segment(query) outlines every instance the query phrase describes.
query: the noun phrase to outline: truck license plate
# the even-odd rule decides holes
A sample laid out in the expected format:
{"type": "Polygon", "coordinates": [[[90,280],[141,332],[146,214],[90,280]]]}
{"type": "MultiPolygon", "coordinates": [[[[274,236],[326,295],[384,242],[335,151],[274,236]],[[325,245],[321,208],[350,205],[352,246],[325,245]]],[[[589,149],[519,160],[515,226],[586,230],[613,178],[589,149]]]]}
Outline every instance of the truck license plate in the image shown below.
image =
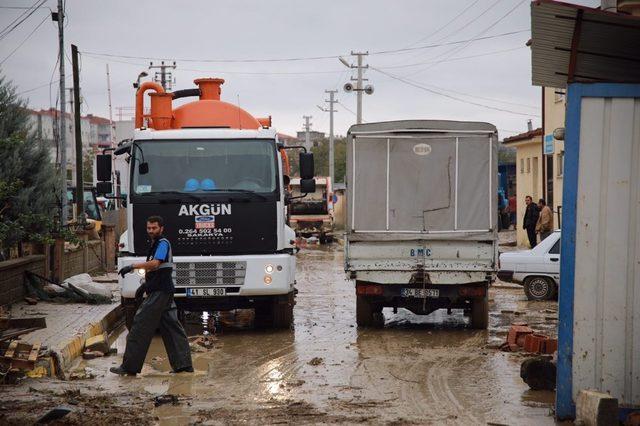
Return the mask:
{"type": "Polygon", "coordinates": [[[425,298],[439,298],[439,289],[432,289],[410,288],[401,288],[401,297],[425,298]]]}
{"type": "Polygon", "coordinates": [[[187,288],[186,293],[187,297],[206,297],[225,296],[226,292],[226,288],[214,287],[206,287],[204,288],[187,288]]]}

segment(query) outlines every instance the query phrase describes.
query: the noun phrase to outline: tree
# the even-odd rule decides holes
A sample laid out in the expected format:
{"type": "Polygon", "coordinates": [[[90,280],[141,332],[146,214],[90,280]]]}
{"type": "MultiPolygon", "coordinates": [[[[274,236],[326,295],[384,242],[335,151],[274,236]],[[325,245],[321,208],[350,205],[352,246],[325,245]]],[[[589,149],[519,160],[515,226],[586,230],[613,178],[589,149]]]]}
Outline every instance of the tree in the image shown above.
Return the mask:
{"type": "Polygon", "coordinates": [[[88,150],[84,152],[83,163],[83,180],[85,185],[93,185],[93,163],[95,156],[94,152],[92,150],[88,150]]]}
{"type": "Polygon", "coordinates": [[[57,210],[56,187],[56,173],[51,161],[48,146],[31,131],[26,103],[19,98],[12,83],[0,75],[0,250],[4,252],[25,242],[50,242],[54,228],[54,214],[57,210]]]}
{"type": "MultiPolygon", "coordinates": [[[[317,142],[317,146],[312,147],[312,151],[314,155],[315,171],[315,176],[329,176],[329,142],[327,138],[323,138],[317,142]]],[[[346,171],[346,138],[337,136],[334,140],[334,164],[335,182],[344,182],[346,171]]],[[[293,176],[299,176],[299,171],[297,158],[297,154],[291,154],[295,151],[287,151],[290,156],[291,169],[293,176]]]]}

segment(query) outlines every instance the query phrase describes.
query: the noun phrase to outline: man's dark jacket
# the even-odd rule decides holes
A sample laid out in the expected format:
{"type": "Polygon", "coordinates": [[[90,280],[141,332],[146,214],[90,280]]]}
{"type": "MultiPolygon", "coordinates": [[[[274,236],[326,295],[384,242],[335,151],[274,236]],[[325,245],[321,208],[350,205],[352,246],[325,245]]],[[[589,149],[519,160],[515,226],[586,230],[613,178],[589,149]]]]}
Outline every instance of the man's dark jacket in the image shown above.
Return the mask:
{"type": "Polygon", "coordinates": [[[524,216],[523,225],[523,229],[531,229],[531,228],[535,229],[538,220],[539,214],[539,210],[536,204],[532,202],[526,207],[526,211],[524,216]]]}

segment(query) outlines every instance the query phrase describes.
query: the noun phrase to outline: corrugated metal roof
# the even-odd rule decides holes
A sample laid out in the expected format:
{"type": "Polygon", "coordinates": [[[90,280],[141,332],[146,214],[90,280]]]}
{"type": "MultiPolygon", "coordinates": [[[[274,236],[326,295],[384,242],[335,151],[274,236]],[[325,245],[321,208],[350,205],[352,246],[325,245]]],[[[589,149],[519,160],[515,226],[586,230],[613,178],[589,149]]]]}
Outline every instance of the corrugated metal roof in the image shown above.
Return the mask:
{"type": "Polygon", "coordinates": [[[565,87],[573,72],[573,82],[640,82],[640,18],[577,5],[548,0],[538,0],[531,3],[532,25],[532,84],[541,86],[561,88],[565,87]],[[575,66],[571,70],[572,41],[576,49],[575,66]]]}

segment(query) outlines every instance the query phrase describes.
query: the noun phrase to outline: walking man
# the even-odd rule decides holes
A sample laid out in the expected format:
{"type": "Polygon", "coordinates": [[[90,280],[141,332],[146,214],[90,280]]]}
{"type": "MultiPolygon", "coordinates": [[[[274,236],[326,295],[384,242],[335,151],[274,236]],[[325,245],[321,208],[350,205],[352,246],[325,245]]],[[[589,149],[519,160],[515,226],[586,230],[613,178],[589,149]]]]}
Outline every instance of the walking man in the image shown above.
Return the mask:
{"type": "Polygon", "coordinates": [[[536,226],[538,221],[539,213],[538,209],[535,203],[532,202],[532,196],[526,196],[525,199],[526,209],[523,221],[523,227],[527,232],[527,233],[531,248],[534,248],[537,244],[536,226]]]}
{"type": "Polygon", "coordinates": [[[547,206],[544,199],[540,199],[538,205],[539,211],[540,211],[538,220],[536,226],[536,232],[540,234],[540,241],[542,241],[550,235],[553,230],[553,213],[549,206],[547,206]]]}
{"type": "Polygon", "coordinates": [[[147,255],[146,262],[138,263],[123,267],[118,273],[123,277],[136,269],[143,269],[145,273],[145,282],[138,291],[137,296],[147,292],[147,297],[138,309],[134,318],[132,327],[127,337],[126,347],[121,366],[111,368],[110,372],[121,375],[135,375],[141,371],[146,355],[155,331],[159,328],[171,367],[175,373],[184,372],[193,372],[190,348],[185,332],[177,317],[177,310],[173,295],[175,291],[172,276],[173,265],[171,245],[167,238],[163,238],[163,219],[159,216],[152,216],[147,219],[146,227],[147,232],[152,241],[151,247],[147,255]]]}

